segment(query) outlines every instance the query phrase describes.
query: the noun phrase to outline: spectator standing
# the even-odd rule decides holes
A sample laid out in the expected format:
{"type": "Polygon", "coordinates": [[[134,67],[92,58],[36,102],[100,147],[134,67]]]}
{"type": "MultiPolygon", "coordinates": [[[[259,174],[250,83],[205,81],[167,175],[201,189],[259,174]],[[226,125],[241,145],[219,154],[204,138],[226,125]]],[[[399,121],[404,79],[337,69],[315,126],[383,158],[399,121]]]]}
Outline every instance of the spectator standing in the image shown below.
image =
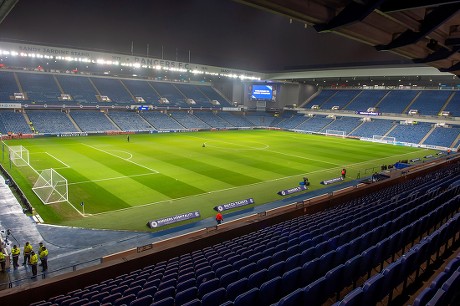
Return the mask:
{"type": "Polygon", "coordinates": [[[48,256],[48,252],[47,248],[43,246],[40,253],[39,254],[40,259],[42,268],[42,272],[47,271],[48,267],[47,262],[48,256]]]}
{"type": "MultiPolygon", "coordinates": [[[[45,248],[44,244],[42,243],[44,242],[40,242],[39,245],[37,254],[38,254],[39,257],[41,253],[43,249],[44,248],[45,248]]],[[[42,263],[40,262],[39,266],[42,266],[42,263]]]]}
{"type": "Polygon", "coordinates": [[[2,250],[0,250],[0,262],[1,272],[6,272],[6,267],[5,269],[6,263],[6,257],[2,250]]]}
{"type": "Polygon", "coordinates": [[[37,272],[38,256],[34,251],[31,251],[30,256],[29,264],[31,265],[32,269],[32,274],[33,274],[32,278],[35,278],[37,276],[37,272]]]}
{"type": "Polygon", "coordinates": [[[344,180],[346,176],[346,170],[344,167],[341,172],[341,175],[344,180]]]}
{"type": "Polygon", "coordinates": [[[216,216],[216,220],[217,224],[221,224],[223,220],[223,216],[219,211],[216,216]]]}
{"type": "Polygon", "coordinates": [[[30,259],[31,252],[33,251],[33,248],[29,242],[26,242],[23,249],[24,253],[24,260],[23,265],[25,265],[29,263],[30,259]]]}
{"type": "Polygon", "coordinates": [[[19,267],[18,262],[20,254],[20,249],[16,246],[18,245],[14,245],[12,249],[11,250],[12,257],[13,261],[13,268],[15,269],[19,267]]]}

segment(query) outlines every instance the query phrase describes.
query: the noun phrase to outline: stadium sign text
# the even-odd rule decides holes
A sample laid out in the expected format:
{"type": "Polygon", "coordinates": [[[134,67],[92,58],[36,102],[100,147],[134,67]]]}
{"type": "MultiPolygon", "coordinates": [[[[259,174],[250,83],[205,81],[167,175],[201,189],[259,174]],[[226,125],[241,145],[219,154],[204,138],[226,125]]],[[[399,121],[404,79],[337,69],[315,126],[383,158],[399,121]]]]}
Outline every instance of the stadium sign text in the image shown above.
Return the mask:
{"type": "Polygon", "coordinates": [[[344,180],[343,177],[336,177],[338,178],[334,178],[327,180],[322,181],[321,184],[326,185],[339,182],[344,180]]]}
{"type": "Polygon", "coordinates": [[[199,211],[193,211],[195,212],[190,212],[164,218],[150,221],[146,225],[151,228],[155,228],[163,226],[170,224],[179,222],[196,218],[198,218],[201,216],[199,211]]]}
{"type": "Polygon", "coordinates": [[[280,191],[276,194],[283,196],[289,195],[295,193],[309,189],[305,185],[301,185],[299,186],[285,190],[280,191]]]}
{"type": "Polygon", "coordinates": [[[217,211],[222,211],[231,209],[243,206],[249,205],[255,203],[254,199],[253,198],[249,198],[247,199],[241,200],[228,203],[219,205],[213,208],[217,211]]]}

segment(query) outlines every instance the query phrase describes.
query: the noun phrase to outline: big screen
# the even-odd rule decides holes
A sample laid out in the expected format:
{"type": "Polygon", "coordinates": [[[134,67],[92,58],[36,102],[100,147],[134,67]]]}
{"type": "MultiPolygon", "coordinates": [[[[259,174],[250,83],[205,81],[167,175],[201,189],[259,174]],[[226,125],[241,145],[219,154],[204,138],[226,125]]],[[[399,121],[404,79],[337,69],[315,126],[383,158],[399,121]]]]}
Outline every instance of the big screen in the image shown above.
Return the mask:
{"type": "Polygon", "coordinates": [[[272,100],[273,98],[273,87],[270,85],[253,84],[252,86],[251,99],[256,100],[272,100]]]}

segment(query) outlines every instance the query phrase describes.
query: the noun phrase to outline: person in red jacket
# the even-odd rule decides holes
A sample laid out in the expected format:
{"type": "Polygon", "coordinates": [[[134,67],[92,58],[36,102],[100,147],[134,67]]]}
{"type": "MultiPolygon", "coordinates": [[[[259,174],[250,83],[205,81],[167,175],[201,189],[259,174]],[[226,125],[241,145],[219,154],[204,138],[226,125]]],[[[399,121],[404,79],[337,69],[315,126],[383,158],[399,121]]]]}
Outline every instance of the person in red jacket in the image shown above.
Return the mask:
{"type": "Polygon", "coordinates": [[[219,211],[216,216],[216,220],[217,224],[221,224],[223,220],[223,216],[219,211]]]}

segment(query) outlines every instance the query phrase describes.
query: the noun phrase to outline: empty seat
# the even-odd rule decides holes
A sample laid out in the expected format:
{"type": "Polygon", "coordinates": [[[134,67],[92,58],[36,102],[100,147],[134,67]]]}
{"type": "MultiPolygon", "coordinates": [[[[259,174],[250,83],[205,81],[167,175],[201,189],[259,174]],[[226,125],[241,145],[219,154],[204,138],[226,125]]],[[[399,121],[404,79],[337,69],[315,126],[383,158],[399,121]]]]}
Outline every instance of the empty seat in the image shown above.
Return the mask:
{"type": "Polygon", "coordinates": [[[217,289],[209,292],[202,297],[201,301],[201,305],[204,306],[208,306],[221,305],[224,301],[225,303],[227,293],[225,289],[223,288],[219,288],[217,289]]]}

